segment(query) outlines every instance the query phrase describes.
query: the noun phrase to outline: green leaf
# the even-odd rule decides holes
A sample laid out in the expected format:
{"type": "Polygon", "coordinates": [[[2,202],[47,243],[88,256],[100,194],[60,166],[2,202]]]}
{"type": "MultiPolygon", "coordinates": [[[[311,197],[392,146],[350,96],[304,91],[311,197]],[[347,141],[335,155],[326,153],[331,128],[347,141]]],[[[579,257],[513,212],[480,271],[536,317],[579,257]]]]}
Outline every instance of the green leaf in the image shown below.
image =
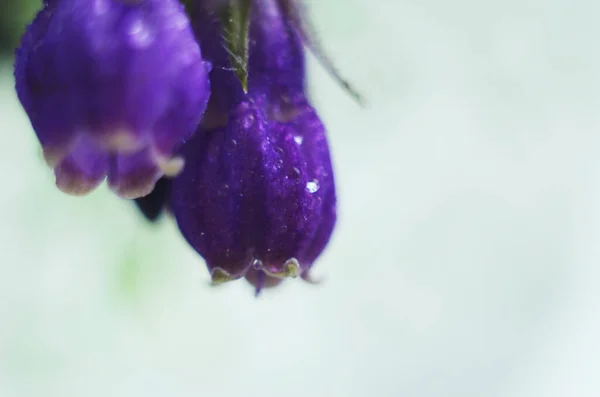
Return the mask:
{"type": "Polygon", "coordinates": [[[225,47],[229,54],[230,60],[244,91],[247,92],[248,69],[249,45],[249,35],[250,15],[252,0],[232,0],[220,10],[220,15],[224,33],[223,39],[225,47]]]}

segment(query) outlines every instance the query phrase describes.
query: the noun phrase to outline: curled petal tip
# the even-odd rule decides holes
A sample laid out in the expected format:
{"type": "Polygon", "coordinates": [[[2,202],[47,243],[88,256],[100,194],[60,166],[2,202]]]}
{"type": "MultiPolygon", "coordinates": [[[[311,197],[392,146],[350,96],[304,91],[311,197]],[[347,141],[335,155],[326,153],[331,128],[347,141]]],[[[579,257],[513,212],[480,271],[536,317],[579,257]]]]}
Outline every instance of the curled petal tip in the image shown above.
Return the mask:
{"type": "Polygon", "coordinates": [[[168,158],[161,156],[157,156],[155,161],[159,169],[165,176],[170,177],[174,177],[178,175],[183,169],[185,165],[185,161],[182,157],[178,156],[170,158],[168,158]]]}
{"type": "Polygon", "coordinates": [[[232,276],[230,273],[223,269],[216,267],[218,268],[214,268],[211,272],[211,285],[216,286],[223,284],[227,282],[232,281],[236,279],[236,277],[232,276]]]}
{"type": "Polygon", "coordinates": [[[103,180],[99,180],[89,179],[81,174],[61,171],[58,167],[55,172],[56,178],[56,186],[62,192],[72,196],[85,196],[95,189],[103,180]]]}
{"type": "Polygon", "coordinates": [[[155,184],[150,182],[146,183],[138,184],[121,186],[110,185],[110,190],[118,196],[124,199],[137,199],[146,196],[151,193],[154,188],[155,184]]]}
{"type": "Polygon", "coordinates": [[[123,177],[113,178],[113,176],[109,174],[108,183],[110,190],[118,196],[124,199],[137,199],[149,195],[154,189],[156,182],[156,177],[155,173],[148,173],[150,174],[128,175],[123,177]]]}
{"type": "Polygon", "coordinates": [[[85,141],[82,141],[73,148],[72,152],[68,155],[54,168],[54,172],[56,180],[56,186],[63,192],[70,195],[79,196],[86,195],[96,188],[106,177],[108,163],[105,155],[88,148],[85,141]]]}
{"type": "Polygon", "coordinates": [[[85,181],[74,179],[70,179],[62,178],[56,180],[56,185],[59,190],[64,193],[73,196],[83,196],[87,195],[96,188],[98,184],[89,183],[85,181]]]}
{"type": "Polygon", "coordinates": [[[283,279],[270,276],[263,271],[250,268],[247,272],[244,277],[246,281],[255,287],[255,296],[259,296],[262,290],[266,288],[269,289],[277,286],[283,282],[283,279]]]}
{"type": "Polygon", "coordinates": [[[152,192],[157,182],[161,176],[161,171],[156,164],[155,159],[152,155],[149,149],[138,153],[126,155],[117,155],[112,157],[111,163],[111,167],[108,174],[108,183],[112,191],[122,198],[130,199],[134,199],[146,196],[152,192]]]}
{"type": "Polygon", "coordinates": [[[263,271],[272,277],[281,278],[297,278],[300,274],[300,265],[296,258],[291,258],[284,263],[280,271],[273,271],[265,268],[263,271]]]}

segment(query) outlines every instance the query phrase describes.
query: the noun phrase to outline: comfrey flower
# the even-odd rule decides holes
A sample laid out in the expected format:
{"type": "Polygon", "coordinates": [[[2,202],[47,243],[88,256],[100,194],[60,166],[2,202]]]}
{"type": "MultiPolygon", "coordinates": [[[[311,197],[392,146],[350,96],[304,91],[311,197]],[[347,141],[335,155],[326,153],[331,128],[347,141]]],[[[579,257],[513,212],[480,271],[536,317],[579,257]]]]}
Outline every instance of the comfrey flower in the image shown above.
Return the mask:
{"type": "Polygon", "coordinates": [[[324,248],[330,237],[336,218],[336,201],[332,168],[323,126],[314,110],[306,101],[295,103],[295,114],[288,120],[275,118],[267,113],[268,105],[264,98],[251,98],[237,105],[230,113],[227,125],[201,131],[184,146],[184,156],[189,160],[182,174],[172,182],[171,207],[181,231],[190,243],[206,260],[215,283],[228,281],[259,271],[254,281],[259,290],[267,277],[283,278],[301,275],[306,277],[313,262],[324,248]]]}
{"type": "Polygon", "coordinates": [[[183,7],[178,0],[45,0],[43,8],[26,31],[16,55],[15,72],[17,94],[42,145],[45,159],[55,172],[57,186],[66,193],[81,195],[90,192],[107,177],[109,186],[119,195],[127,199],[147,195],[161,175],[177,175],[183,167],[183,159],[173,155],[180,145],[193,134],[206,108],[209,96],[209,63],[205,62],[183,7]]]}
{"type": "Polygon", "coordinates": [[[185,239],[206,260],[214,285],[244,277],[259,290],[274,286],[289,277],[301,277],[310,282],[310,269],[329,241],[336,221],[336,195],[333,171],[325,129],[306,94],[305,51],[308,47],[339,82],[356,97],[319,49],[298,0],[44,0],[44,6],[25,33],[15,61],[16,91],[42,146],[46,161],[54,169],[58,188],[68,193],[80,195],[91,191],[107,177],[109,186],[121,197],[133,199],[147,218],[154,221],[166,208],[173,215],[185,239]]]}
{"type": "Polygon", "coordinates": [[[336,199],[332,166],[323,124],[305,96],[304,46],[299,31],[285,12],[285,0],[262,0],[250,2],[247,77],[247,94],[233,72],[240,68],[230,63],[231,57],[219,42],[220,36],[227,35],[221,19],[200,6],[194,19],[205,56],[215,65],[211,74],[212,96],[207,113],[195,135],[182,149],[187,165],[171,186],[171,209],[184,236],[206,261],[215,284],[244,277],[257,287],[257,294],[261,288],[278,284],[283,278],[301,276],[307,279],[309,270],[328,242],[336,220],[336,199]]]}

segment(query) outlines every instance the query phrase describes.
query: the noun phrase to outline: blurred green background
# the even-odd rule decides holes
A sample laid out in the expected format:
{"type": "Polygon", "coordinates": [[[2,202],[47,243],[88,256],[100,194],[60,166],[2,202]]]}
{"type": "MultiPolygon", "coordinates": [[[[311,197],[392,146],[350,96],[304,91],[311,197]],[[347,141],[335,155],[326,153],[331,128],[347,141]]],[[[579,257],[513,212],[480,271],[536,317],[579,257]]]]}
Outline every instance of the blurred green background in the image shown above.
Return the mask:
{"type": "Polygon", "coordinates": [[[51,171],[44,165],[37,140],[14,94],[11,49],[31,10],[42,1],[3,1],[1,17],[2,47],[6,50],[0,69],[0,397],[164,397],[307,397],[552,397],[600,395],[600,287],[600,53],[598,49],[600,2],[583,0],[505,0],[501,2],[465,0],[348,0],[308,1],[324,45],[343,72],[366,96],[370,106],[361,110],[310,58],[311,96],[328,128],[339,193],[339,223],[330,245],[315,267],[316,275],[325,279],[318,287],[290,281],[254,300],[252,288],[243,281],[211,289],[203,261],[187,246],[168,217],[153,228],[143,221],[129,202],[116,199],[104,186],[85,198],[67,197],[55,188],[51,171]]]}
{"type": "Polygon", "coordinates": [[[35,14],[42,1],[40,0],[0,0],[0,4],[2,12],[0,12],[0,52],[5,53],[10,53],[18,44],[20,36],[24,28],[35,14]]]}

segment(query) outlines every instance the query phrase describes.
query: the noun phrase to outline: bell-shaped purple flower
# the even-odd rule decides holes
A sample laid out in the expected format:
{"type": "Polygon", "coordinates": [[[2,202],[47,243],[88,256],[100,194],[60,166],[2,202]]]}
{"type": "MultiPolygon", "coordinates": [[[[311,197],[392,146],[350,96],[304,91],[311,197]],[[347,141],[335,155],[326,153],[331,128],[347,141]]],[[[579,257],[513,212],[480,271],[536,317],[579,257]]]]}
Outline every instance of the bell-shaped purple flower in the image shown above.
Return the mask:
{"type": "Polygon", "coordinates": [[[324,126],[305,95],[305,72],[303,43],[299,34],[281,7],[290,0],[262,0],[252,2],[249,31],[247,94],[232,69],[231,57],[222,44],[223,28],[217,14],[210,12],[210,7],[198,7],[194,18],[198,38],[202,44],[205,57],[215,66],[210,75],[213,91],[207,112],[196,134],[181,150],[187,162],[184,170],[172,183],[170,193],[170,207],[184,236],[206,261],[215,284],[244,277],[260,291],[263,287],[278,285],[283,278],[301,276],[307,280],[309,270],[330,239],[336,221],[336,200],[333,171],[324,126]]]}
{"type": "Polygon", "coordinates": [[[232,110],[227,125],[198,133],[184,146],[183,153],[188,162],[184,170],[173,182],[171,193],[171,207],[181,231],[188,241],[206,261],[215,284],[246,276],[259,290],[264,286],[276,284],[280,278],[302,276],[307,277],[309,269],[326,245],[331,235],[336,220],[336,200],[332,166],[323,125],[313,108],[303,99],[288,104],[288,113],[284,115],[270,115],[266,96],[250,96],[232,110]]]}
{"type": "Polygon", "coordinates": [[[55,170],[57,187],[69,194],[84,194],[92,190],[106,177],[111,188],[121,197],[134,198],[146,195],[162,175],[176,176],[183,168],[183,159],[173,155],[179,146],[193,134],[206,108],[210,91],[209,74],[210,64],[204,60],[184,9],[178,0],[53,0],[46,3],[26,32],[16,56],[15,73],[17,94],[41,143],[47,163],[55,170]]]}

